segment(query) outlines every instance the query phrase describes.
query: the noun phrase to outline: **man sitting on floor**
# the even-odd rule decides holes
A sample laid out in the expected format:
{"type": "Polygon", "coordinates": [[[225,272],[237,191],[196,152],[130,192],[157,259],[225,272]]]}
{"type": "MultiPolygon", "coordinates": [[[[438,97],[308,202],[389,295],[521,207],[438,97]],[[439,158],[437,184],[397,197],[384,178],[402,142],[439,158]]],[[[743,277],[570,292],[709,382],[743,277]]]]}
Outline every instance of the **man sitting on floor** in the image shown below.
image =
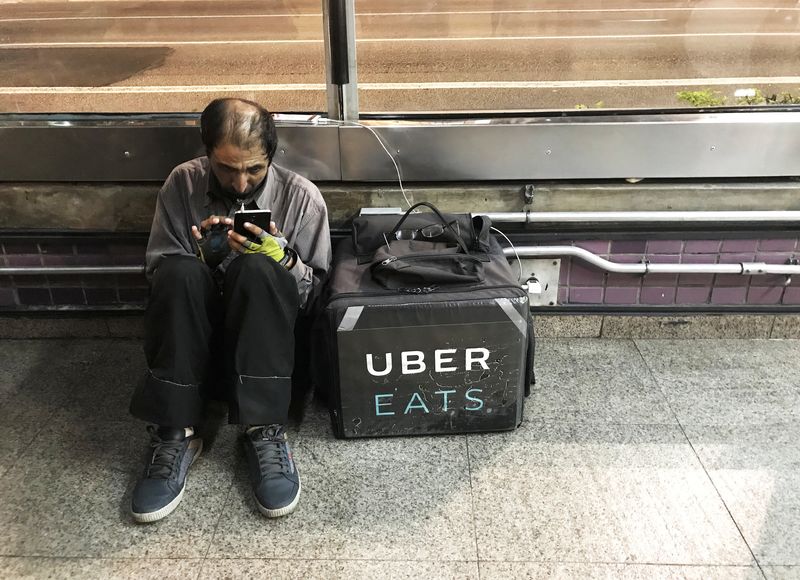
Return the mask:
{"type": "Polygon", "coordinates": [[[202,451],[202,440],[196,430],[202,419],[207,398],[222,395],[229,404],[229,422],[243,425],[243,438],[258,509],[269,518],[290,514],[298,504],[301,482],[287,442],[286,429],[295,352],[294,331],[296,317],[329,267],[331,254],[327,209],[319,190],[308,180],[272,162],[278,144],[275,125],[269,112],[254,102],[236,99],[219,99],[210,103],[201,115],[201,135],[208,155],[179,165],[171,173],[159,193],[146,255],[146,271],[152,287],[145,318],[145,353],[149,371],[130,402],[132,415],[147,421],[153,449],[144,472],[133,493],[131,509],[135,522],[154,522],[170,514],[181,501],[189,468],[202,451]],[[253,242],[231,230],[234,212],[240,209],[271,209],[273,219],[268,232],[251,223],[245,226],[258,240],[253,242]]]}

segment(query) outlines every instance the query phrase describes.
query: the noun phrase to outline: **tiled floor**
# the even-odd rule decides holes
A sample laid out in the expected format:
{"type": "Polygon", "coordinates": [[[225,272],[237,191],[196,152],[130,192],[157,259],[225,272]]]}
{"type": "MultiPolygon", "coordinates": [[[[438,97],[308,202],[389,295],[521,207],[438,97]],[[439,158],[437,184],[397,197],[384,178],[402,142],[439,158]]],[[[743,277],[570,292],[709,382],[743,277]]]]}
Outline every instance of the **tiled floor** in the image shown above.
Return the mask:
{"type": "Polygon", "coordinates": [[[539,381],[527,403],[524,425],[515,432],[483,435],[342,441],[333,438],[326,413],[312,402],[302,423],[292,427],[291,438],[304,483],[299,511],[275,522],[262,518],[253,505],[236,429],[213,417],[220,428],[191,473],[183,504],[168,518],[154,525],[134,525],[126,509],[147,448],[143,426],[126,415],[129,395],[144,366],[140,343],[133,340],[0,340],[0,578],[484,578],[681,578],[800,579],[800,340],[645,340],[541,339],[536,367],[539,381]]]}

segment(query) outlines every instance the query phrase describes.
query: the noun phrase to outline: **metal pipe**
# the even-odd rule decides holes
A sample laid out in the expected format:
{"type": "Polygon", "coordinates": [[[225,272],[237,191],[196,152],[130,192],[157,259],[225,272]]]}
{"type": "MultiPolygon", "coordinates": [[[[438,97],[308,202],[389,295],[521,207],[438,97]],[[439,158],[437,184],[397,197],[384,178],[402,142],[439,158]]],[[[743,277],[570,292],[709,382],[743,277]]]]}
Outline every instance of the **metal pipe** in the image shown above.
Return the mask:
{"type": "Polygon", "coordinates": [[[569,256],[581,259],[599,268],[609,272],[631,274],[666,273],[705,273],[755,275],[800,275],[800,265],[791,265],[769,264],[758,262],[750,262],[727,264],[655,264],[645,261],[637,264],[617,263],[602,258],[582,248],[569,246],[523,246],[514,248],[510,247],[504,248],[504,254],[508,257],[556,256],[569,256]]]}
{"type": "Polygon", "coordinates": [[[481,214],[489,217],[492,222],[501,223],[627,223],[635,222],[646,223],[661,223],[665,222],[686,223],[737,223],[800,222],[800,211],[646,211],[624,212],[498,212],[481,214]]]}
{"type": "Polygon", "coordinates": [[[58,267],[0,267],[0,275],[10,275],[14,276],[27,275],[68,275],[117,274],[144,274],[145,269],[144,266],[80,266],[58,267]]]}
{"type": "MultiPolygon", "coordinates": [[[[538,257],[567,256],[579,258],[607,272],[632,274],[663,273],[719,273],[753,275],[800,275],[800,265],[767,264],[762,262],[749,262],[726,264],[672,264],[643,262],[635,264],[611,262],[582,248],[570,246],[520,246],[514,248],[510,247],[504,248],[504,254],[508,257],[538,257]]],[[[121,274],[144,275],[145,266],[86,266],[52,267],[35,266],[33,267],[0,267],[0,275],[12,276],[29,275],[70,275],[121,274]]]]}

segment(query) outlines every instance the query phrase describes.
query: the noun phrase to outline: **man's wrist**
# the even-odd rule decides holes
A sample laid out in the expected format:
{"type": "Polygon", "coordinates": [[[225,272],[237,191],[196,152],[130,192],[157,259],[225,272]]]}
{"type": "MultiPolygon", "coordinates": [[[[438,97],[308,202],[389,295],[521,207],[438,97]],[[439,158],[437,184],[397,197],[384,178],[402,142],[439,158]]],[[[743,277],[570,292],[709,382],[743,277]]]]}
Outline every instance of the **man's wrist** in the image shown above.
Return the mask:
{"type": "Polygon", "coordinates": [[[295,265],[297,261],[297,255],[296,251],[291,248],[287,246],[284,250],[284,257],[279,263],[284,266],[287,270],[291,270],[295,265]]]}

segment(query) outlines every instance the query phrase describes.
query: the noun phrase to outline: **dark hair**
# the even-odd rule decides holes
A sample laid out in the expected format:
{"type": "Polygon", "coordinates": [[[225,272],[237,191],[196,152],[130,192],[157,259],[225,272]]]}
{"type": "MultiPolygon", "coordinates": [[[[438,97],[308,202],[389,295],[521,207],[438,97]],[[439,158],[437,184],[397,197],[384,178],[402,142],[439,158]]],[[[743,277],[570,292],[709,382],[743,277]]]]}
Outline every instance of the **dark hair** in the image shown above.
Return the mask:
{"type": "Polygon", "coordinates": [[[227,143],[244,148],[250,148],[256,145],[261,146],[271,162],[277,148],[278,140],[275,124],[269,111],[257,103],[247,100],[235,98],[214,99],[201,113],[201,138],[208,154],[220,144],[227,143]]]}

